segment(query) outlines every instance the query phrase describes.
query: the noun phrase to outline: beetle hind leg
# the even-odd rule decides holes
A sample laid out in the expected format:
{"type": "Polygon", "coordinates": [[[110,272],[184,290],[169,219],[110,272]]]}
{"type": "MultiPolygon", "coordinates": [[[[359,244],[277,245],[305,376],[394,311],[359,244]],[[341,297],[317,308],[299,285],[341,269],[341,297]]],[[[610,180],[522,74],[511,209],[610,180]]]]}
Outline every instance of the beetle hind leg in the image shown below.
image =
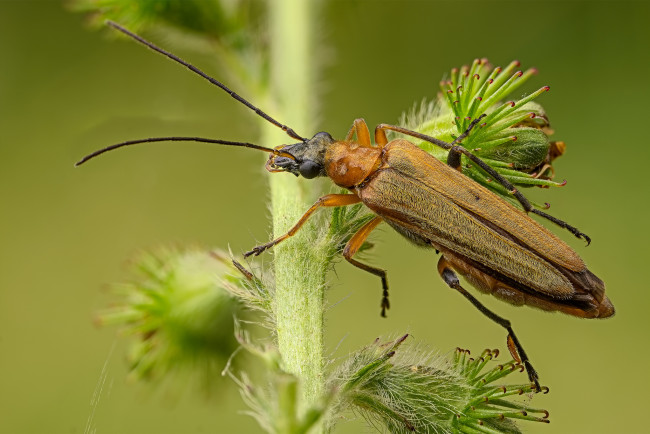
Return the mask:
{"type": "Polygon", "coordinates": [[[443,256],[438,263],[438,271],[442,278],[448,286],[458,291],[467,299],[482,313],[490,319],[507,330],[508,334],[507,344],[511,354],[515,360],[523,364],[530,380],[535,386],[537,392],[541,391],[538,374],[530,362],[527,355],[515,334],[512,328],[510,321],[496,314],[487,308],[477,299],[460,285],[460,282],[458,277],[451,267],[451,263],[443,256]]]}

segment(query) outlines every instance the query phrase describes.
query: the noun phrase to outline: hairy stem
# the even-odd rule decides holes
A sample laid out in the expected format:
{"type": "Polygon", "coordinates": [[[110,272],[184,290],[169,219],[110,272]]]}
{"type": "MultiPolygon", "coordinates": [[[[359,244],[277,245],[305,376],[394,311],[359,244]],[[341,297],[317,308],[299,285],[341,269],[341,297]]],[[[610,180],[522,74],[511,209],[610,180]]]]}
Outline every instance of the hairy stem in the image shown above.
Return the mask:
{"type": "MultiPolygon", "coordinates": [[[[276,320],[278,345],[287,371],[297,376],[301,382],[299,409],[301,413],[321,396],[323,387],[323,316],[324,286],[327,263],[326,247],[317,245],[318,228],[308,223],[291,239],[274,247],[274,267],[276,283],[274,310],[276,320]]],[[[284,0],[273,3],[270,9],[271,73],[270,98],[273,102],[275,116],[303,136],[311,134],[313,114],[313,85],[311,24],[315,2],[298,0],[284,0]]],[[[282,235],[295,223],[313,202],[313,183],[285,174],[277,174],[270,177],[274,237],[282,235]]],[[[294,141],[273,125],[267,125],[264,132],[264,143],[275,145],[294,141]]]]}

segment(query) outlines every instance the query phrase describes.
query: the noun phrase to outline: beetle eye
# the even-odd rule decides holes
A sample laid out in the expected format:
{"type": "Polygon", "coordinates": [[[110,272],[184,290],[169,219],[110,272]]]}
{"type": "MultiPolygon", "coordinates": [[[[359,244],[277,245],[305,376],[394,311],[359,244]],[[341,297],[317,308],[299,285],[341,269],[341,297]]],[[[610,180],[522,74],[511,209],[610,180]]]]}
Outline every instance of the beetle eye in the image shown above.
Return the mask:
{"type": "Polygon", "coordinates": [[[304,160],[306,161],[301,162],[299,167],[299,171],[301,176],[307,179],[311,179],[317,177],[321,172],[321,166],[317,163],[313,161],[309,160],[304,160]]]}

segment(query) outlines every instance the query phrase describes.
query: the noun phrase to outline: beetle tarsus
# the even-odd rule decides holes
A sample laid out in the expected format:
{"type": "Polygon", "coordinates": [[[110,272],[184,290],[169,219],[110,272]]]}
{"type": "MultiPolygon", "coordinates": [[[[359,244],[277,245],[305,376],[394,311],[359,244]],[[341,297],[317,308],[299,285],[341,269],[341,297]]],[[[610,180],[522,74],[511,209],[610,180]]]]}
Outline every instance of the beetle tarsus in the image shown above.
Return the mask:
{"type": "Polygon", "coordinates": [[[388,293],[387,289],[384,289],[384,291],[381,303],[381,317],[385,318],[387,317],[386,312],[390,307],[390,303],[388,297],[388,293]]]}
{"type": "Polygon", "coordinates": [[[486,115],[487,114],[482,114],[477,118],[472,121],[464,132],[459,136],[455,138],[451,144],[451,145],[455,145],[455,144],[460,142],[469,135],[470,132],[479,121],[483,119],[486,115]]]}
{"type": "Polygon", "coordinates": [[[258,256],[266,250],[270,248],[277,243],[273,242],[270,242],[265,244],[257,246],[252,249],[244,254],[244,258],[247,258],[251,256],[251,255],[258,256]]]}
{"type": "Polygon", "coordinates": [[[584,239],[587,243],[588,246],[591,242],[591,238],[577,229],[577,228],[570,225],[563,221],[552,216],[537,209],[531,209],[531,213],[532,212],[549,220],[561,227],[566,229],[579,239],[584,239]]]}
{"type": "Polygon", "coordinates": [[[539,382],[539,378],[537,373],[528,360],[524,361],[524,366],[528,375],[529,379],[534,385],[534,389],[535,393],[539,393],[542,389],[539,382]]]}

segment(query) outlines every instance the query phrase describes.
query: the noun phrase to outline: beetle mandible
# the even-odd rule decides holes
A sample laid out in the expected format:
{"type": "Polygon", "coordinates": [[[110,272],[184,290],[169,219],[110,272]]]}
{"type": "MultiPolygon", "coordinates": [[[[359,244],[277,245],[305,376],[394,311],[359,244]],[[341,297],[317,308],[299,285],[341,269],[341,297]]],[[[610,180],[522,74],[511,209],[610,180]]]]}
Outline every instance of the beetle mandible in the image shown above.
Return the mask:
{"type": "Polygon", "coordinates": [[[461,285],[458,276],[462,276],[474,287],[515,305],[525,305],[584,318],[605,318],[614,315],[614,307],[605,294],[605,284],[588,269],[577,253],[556,236],[528,216],[529,211],[549,220],[589,243],[590,238],[569,224],[537,209],[509,182],[488,165],[460,144],[485,114],[473,120],[465,132],[450,143],[394,125],[380,124],[374,129],[374,147],[364,119],[356,119],[344,140],[335,140],[327,132],[319,132],[309,140],[268,115],[218,81],[197,68],[115,23],[107,22],[114,28],[152,49],[183,65],[220,88],[263,118],[285,132],[298,143],[269,148],[249,143],[194,137],[159,137],[127,141],[98,150],[79,161],[79,165],[107,151],[134,144],[168,141],[193,141],[251,148],[271,153],[265,167],[269,172],[288,172],[305,178],[328,177],[337,185],[348,190],[351,194],[329,194],[320,198],[285,235],[247,251],[246,256],[257,255],[294,235],[318,208],[345,206],[362,203],[377,215],[352,236],[343,250],[343,257],[353,265],[382,278],[381,316],[389,307],[386,271],[357,261],[354,256],[372,231],[383,221],[416,245],[434,248],[441,255],[437,268],[445,283],[462,294],[482,313],[507,330],[507,345],[513,357],[524,366],[537,391],[541,390],[537,374],[514,332],[510,322],[488,309],[461,285]],[[523,212],[464,175],[461,168],[462,154],[511,192],[523,208],[523,212]],[[386,131],[392,131],[426,141],[450,151],[446,165],[405,139],[387,140],[386,131]]]}

